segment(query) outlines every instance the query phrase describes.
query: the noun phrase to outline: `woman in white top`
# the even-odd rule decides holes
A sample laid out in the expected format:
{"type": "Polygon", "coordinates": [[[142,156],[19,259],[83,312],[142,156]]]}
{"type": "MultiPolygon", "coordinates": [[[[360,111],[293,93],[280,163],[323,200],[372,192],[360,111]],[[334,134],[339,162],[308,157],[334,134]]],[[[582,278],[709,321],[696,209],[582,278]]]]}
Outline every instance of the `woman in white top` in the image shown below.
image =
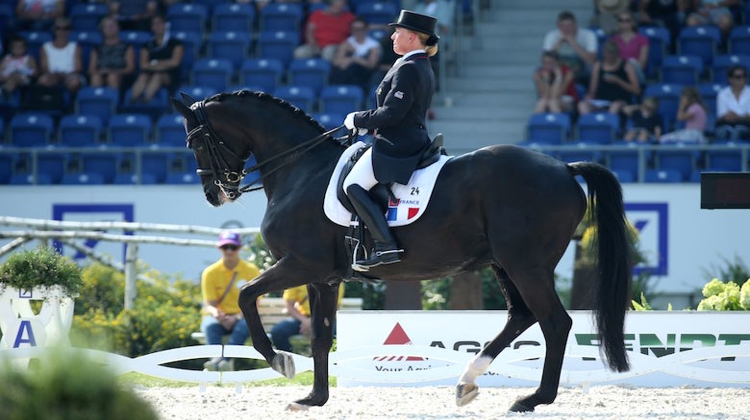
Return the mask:
{"type": "Polygon", "coordinates": [[[717,120],[715,134],[717,139],[724,140],[733,140],[746,139],[750,138],[750,87],[747,86],[747,70],[742,66],[731,66],[727,71],[727,75],[729,82],[729,86],[724,88],[717,93],[717,120]]]}
{"type": "Polygon", "coordinates": [[[363,20],[357,17],[350,25],[352,35],[345,40],[339,47],[333,62],[334,67],[331,79],[331,84],[343,84],[356,85],[362,87],[365,93],[372,74],[380,62],[381,50],[379,42],[374,39],[367,34],[367,23],[363,20]]]}
{"type": "Polygon", "coordinates": [[[40,52],[41,74],[38,81],[38,85],[48,87],[63,86],[72,94],[76,93],[84,83],[82,72],[82,51],[76,42],[70,42],[68,38],[71,28],[71,22],[66,18],[57,18],[54,23],[54,40],[44,43],[40,52]]]}

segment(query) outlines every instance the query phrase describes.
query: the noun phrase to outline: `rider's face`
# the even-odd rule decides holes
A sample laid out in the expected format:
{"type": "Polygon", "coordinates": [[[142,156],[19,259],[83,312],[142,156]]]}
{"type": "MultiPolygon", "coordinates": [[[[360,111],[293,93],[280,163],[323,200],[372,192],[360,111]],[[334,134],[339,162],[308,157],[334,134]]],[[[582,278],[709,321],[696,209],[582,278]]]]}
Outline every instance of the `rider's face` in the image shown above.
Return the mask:
{"type": "Polygon", "coordinates": [[[415,33],[409,30],[403,28],[397,27],[394,32],[391,36],[393,43],[393,49],[395,53],[399,55],[403,55],[412,50],[411,46],[416,35],[415,33]]]}

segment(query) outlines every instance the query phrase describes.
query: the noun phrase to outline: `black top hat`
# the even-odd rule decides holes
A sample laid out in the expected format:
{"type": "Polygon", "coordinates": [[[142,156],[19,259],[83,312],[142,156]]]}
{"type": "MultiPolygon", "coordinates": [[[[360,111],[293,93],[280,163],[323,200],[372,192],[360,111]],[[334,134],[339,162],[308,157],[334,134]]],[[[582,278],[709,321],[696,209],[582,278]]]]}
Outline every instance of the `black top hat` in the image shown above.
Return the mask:
{"type": "Polygon", "coordinates": [[[437,22],[436,18],[406,10],[401,10],[398,21],[394,23],[390,23],[389,26],[402,27],[414,31],[424,33],[430,35],[430,37],[427,42],[427,45],[435,45],[440,38],[435,32],[437,22]]]}

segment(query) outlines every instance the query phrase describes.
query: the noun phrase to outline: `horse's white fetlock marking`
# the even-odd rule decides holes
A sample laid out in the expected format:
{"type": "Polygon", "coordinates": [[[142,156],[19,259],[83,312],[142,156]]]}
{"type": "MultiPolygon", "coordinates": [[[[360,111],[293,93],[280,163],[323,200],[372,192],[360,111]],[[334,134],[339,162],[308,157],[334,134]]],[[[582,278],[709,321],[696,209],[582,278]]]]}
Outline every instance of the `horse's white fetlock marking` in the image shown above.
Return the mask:
{"type": "Polygon", "coordinates": [[[459,380],[459,383],[474,383],[477,377],[483,374],[489,367],[493,360],[492,358],[478,354],[468,363],[466,369],[459,380]]]}

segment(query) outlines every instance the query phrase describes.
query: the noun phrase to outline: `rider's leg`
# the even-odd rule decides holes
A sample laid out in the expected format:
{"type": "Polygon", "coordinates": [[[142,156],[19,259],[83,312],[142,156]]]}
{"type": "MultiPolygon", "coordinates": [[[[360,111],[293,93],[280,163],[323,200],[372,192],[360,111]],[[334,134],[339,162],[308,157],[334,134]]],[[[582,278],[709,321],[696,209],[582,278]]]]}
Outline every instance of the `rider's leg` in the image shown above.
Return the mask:
{"type": "Polygon", "coordinates": [[[356,164],[344,182],[343,187],[358,215],[368,228],[375,242],[375,249],[368,259],[356,261],[352,268],[365,272],[369,267],[385,264],[395,263],[400,261],[399,253],[402,252],[391,233],[383,211],[380,207],[371,197],[368,190],[377,184],[372,167],[371,150],[368,150],[356,164]]]}

